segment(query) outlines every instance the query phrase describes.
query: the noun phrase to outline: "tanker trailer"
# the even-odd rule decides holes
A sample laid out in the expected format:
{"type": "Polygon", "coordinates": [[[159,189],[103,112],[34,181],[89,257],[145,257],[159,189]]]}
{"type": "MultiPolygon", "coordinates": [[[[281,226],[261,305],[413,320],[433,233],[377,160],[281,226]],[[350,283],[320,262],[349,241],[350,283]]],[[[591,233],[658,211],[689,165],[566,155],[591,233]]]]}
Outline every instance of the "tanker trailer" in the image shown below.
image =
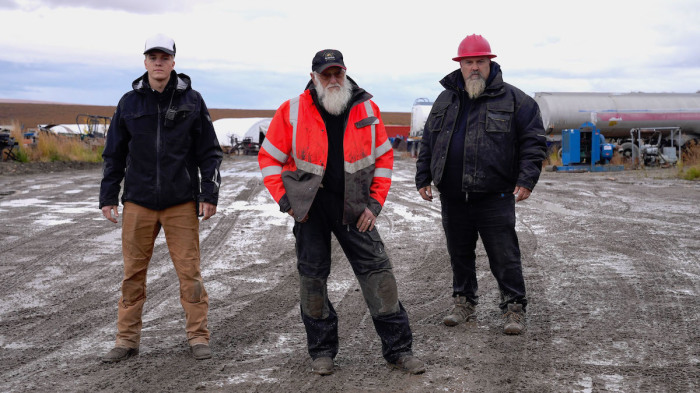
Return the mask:
{"type": "Polygon", "coordinates": [[[426,98],[419,98],[414,101],[411,112],[411,122],[408,141],[408,150],[414,158],[418,156],[424,127],[431,110],[433,102],[426,98]]]}
{"type": "Polygon", "coordinates": [[[700,93],[611,93],[537,92],[534,97],[540,108],[547,138],[551,141],[556,141],[564,129],[576,128],[585,122],[591,122],[611,141],[618,145],[621,153],[628,157],[644,157],[647,162],[657,162],[668,161],[663,155],[657,153],[684,146],[690,141],[700,141],[700,93]]]}

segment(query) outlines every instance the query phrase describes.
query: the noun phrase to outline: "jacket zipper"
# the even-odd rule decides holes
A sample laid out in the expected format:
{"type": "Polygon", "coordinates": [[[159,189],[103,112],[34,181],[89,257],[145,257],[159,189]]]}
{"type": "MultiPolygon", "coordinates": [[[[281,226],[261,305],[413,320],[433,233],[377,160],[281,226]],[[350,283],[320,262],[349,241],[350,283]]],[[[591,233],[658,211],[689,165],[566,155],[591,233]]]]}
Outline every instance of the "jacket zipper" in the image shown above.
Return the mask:
{"type": "Polygon", "coordinates": [[[160,102],[157,105],[157,123],[156,146],[156,203],[159,208],[160,206],[160,191],[161,187],[160,176],[160,145],[161,123],[161,115],[160,102]]]}

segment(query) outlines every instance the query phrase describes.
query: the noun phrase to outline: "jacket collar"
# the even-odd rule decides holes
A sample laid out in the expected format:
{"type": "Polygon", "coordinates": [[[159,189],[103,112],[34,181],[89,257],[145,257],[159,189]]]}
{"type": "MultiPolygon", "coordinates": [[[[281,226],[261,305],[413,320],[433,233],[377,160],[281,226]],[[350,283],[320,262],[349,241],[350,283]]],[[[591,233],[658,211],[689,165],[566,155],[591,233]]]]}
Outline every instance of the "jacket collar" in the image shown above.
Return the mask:
{"type": "MultiPolygon", "coordinates": [[[[164,90],[164,92],[174,89],[176,94],[180,94],[191,88],[191,81],[190,77],[182,73],[178,74],[173,69],[168,84],[164,90]]],[[[146,71],[144,74],[132,82],[132,86],[133,90],[143,93],[151,90],[151,88],[148,79],[148,74],[146,71]]]]}

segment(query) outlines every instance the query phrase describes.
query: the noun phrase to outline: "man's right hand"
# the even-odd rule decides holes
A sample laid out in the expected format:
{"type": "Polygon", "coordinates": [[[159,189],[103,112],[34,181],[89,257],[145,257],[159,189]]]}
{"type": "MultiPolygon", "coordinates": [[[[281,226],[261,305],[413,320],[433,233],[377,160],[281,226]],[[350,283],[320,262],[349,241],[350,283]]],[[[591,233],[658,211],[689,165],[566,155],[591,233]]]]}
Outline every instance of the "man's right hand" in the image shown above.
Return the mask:
{"type": "MultiPolygon", "coordinates": [[[[293,209],[290,209],[286,212],[296,220],[293,209]]],[[[308,212],[307,214],[304,218],[304,219],[299,222],[305,223],[308,219],[308,212]]]]}
{"type": "Polygon", "coordinates": [[[427,201],[432,202],[433,198],[431,187],[430,185],[422,188],[418,190],[422,198],[423,199],[427,201]]]}
{"type": "Polygon", "coordinates": [[[113,223],[117,223],[117,218],[119,215],[118,210],[118,206],[116,205],[110,205],[106,206],[103,206],[101,210],[102,210],[103,216],[113,223]],[[114,216],[112,215],[112,211],[114,212],[114,216]]]}

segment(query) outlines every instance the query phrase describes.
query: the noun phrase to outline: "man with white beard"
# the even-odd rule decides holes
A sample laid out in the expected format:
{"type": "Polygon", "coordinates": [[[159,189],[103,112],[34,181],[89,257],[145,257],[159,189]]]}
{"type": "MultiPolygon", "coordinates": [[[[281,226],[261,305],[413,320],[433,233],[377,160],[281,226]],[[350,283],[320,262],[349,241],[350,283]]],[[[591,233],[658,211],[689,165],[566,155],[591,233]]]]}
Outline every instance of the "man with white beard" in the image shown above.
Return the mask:
{"type": "Polygon", "coordinates": [[[369,98],[373,97],[346,75],[346,68],[341,51],[328,49],[317,52],[312,61],[311,79],[302,94],[282,104],[273,118],[258,156],[264,183],[281,209],[295,219],[293,231],[296,241],[297,267],[300,278],[300,309],[307,336],[308,351],[312,359],[311,370],[318,375],[332,375],[338,348],[338,318],[327,294],[327,281],[331,267],[331,233],[335,236],[350,263],[357,278],[373,322],[382,344],[382,354],[390,366],[416,375],[425,372],[424,363],[412,354],[412,336],[407,313],[398,299],[398,291],[391,264],[376,226],[376,220],[386,199],[391,183],[393,152],[377,105],[369,98]]]}
{"type": "Polygon", "coordinates": [[[538,105],[532,98],[513,86],[504,82],[499,64],[491,60],[495,56],[487,40],[479,35],[470,35],[463,39],[453,60],[459,62],[460,68],[444,77],[440,82],[445,89],[436,100],[426,121],[417,164],[416,185],[421,197],[430,202],[433,198],[431,183],[436,185],[440,193],[442,218],[453,275],[453,309],[443,320],[444,325],[453,326],[474,319],[478,301],[475,251],[477,240],[481,239],[487,254],[491,271],[496,279],[500,292],[500,308],[504,316],[504,334],[520,334],[525,328],[526,294],[517,235],[515,229],[515,203],[527,199],[538,180],[546,150],[543,125],[538,105]]]}

